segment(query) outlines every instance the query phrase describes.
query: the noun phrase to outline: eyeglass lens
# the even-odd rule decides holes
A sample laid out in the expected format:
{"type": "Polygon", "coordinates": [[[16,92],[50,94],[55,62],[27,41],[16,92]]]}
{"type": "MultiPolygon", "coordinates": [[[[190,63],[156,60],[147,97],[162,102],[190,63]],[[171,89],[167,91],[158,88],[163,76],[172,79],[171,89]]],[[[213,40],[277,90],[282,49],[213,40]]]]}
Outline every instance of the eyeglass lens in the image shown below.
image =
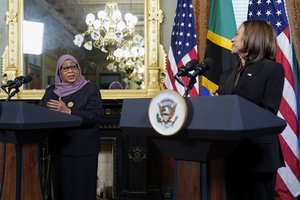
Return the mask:
{"type": "Polygon", "coordinates": [[[73,72],[74,71],[78,70],[78,66],[75,64],[73,64],[69,66],[65,65],[63,65],[61,66],[61,70],[65,72],[69,71],[70,68],[73,72]]]}

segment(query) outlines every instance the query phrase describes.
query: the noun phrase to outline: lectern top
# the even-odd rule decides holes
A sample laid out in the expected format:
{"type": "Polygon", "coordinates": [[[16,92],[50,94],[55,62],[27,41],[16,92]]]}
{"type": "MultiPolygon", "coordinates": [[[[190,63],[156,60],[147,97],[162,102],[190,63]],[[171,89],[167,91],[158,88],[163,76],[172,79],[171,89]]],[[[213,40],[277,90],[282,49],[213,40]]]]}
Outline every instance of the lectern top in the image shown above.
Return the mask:
{"type": "MultiPolygon", "coordinates": [[[[188,108],[188,118],[180,134],[182,136],[190,138],[207,139],[216,139],[227,140],[246,139],[251,137],[267,135],[280,133],[286,127],[286,122],[272,113],[237,95],[223,95],[221,96],[207,96],[203,97],[201,96],[185,98],[188,108]]],[[[149,136],[160,136],[152,127],[148,117],[148,106],[151,100],[150,98],[145,98],[143,99],[124,99],[120,124],[121,128],[129,134],[146,134],[149,136]],[[135,130],[137,131],[126,131],[129,130],[135,130]]]]}
{"type": "Polygon", "coordinates": [[[0,102],[0,130],[22,130],[41,129],[56,128],[71,127],[75,127],[81,125],[81,118],[77,116],[71,115],[66,114],[54,111],[48,109],[24,102],[10,101],[12,102],[0,102]]]}

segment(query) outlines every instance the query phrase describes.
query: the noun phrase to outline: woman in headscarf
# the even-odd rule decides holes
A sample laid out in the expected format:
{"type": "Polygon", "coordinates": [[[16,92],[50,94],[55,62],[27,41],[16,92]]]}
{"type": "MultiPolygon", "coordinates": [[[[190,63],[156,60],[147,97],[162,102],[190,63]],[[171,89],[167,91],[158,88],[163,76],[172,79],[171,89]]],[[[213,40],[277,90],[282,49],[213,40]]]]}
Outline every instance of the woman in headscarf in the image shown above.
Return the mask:
{"type": "Polygon", "coordinates": [[[46,107],[52,110],[78,116],[82,118],[82,122],[80,127],[59,130],[49,135],[49,149],[51,158],[53,195],[55,200],[96,200],[96,194],[97,170],[99,146],[99,137],[97,125],[99,121],[102,107],[102,101],[98,86],[91,82],[87,81],[81,73],[81,69],[77,59],[70,55],[63,55],[58,59],[56,68],[55,79],[55,84],[48,87],[40,103],[41,106],[46,107]]]}

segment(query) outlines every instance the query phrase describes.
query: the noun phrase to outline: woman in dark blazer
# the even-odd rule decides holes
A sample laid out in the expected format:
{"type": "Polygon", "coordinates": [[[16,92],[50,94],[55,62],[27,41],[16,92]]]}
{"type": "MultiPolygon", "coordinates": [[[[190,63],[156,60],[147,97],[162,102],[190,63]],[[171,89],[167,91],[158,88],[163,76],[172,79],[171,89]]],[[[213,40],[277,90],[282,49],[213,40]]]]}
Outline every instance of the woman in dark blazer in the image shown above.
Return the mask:
{"type": "Polygon", "coordinates": [[[75,58],[70,55],[63,55],[58,60],[56,68],[55,80],[55,84],[48,87],[39,105],[56,111],[78,116],[82,118],[82,122],[80,127],[57,130],[49,136],[49,147],[52,171],[52,181],[54,200],[96,200],[96,194],[97,170],[99,146],[99,138],[97,124],[99,120],[102,107],[102,102],[99,89],[95,84],[88,81],[82,76],[80,66],[75,58]]]}
{"type": "MultiPolygon", "coordinates": [[[[236,94],[252,102],[276,115],[279,109],[284,83],[284,70],[281,64],[275,62],[276,42],[276,35],[273,27],[264,21],[245,21],[239,28],[236,35],[232,38],[232,53],[237,54],[239,57],[237,64],[233,69],[222,74],[219,83],[218,95],[227,95],[236,94]]],[[[259,137],[243,141],[229,158],[225,159],[225,175],[227,200],[271,200],[275,199],[275,182],[277,169],[284,166],[283,157],[277,135],[259,137]]]]}

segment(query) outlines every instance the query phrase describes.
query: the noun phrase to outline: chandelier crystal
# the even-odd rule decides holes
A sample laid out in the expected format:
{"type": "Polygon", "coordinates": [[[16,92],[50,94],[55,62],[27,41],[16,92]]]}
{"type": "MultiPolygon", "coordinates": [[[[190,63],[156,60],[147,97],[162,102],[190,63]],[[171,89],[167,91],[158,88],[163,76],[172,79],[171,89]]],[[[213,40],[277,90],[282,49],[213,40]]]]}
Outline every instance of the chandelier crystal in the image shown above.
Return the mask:
{"type": "Polygon", "coordinates": [[[104,10],[99,11],[96,19],[95,14],[89,13],[86,17],[87,30],[83,33],[77,34],[73,42],[76,46],[81,47],[83,43],[84,49],[91,50],[95,47],[99,49],[103,52],[108,53],[107,60],[111,63],[107,66],[107,70],[123,72],[126,74],[126,79],[133,81],[138,85],[138,89],[143,87],[144,57],[144,38],[134,30],[138,20],[138,18],[130,13],[126,13],[123,19],[117,3],[113,1],[111,2],[107,2],[104,10]]]}

